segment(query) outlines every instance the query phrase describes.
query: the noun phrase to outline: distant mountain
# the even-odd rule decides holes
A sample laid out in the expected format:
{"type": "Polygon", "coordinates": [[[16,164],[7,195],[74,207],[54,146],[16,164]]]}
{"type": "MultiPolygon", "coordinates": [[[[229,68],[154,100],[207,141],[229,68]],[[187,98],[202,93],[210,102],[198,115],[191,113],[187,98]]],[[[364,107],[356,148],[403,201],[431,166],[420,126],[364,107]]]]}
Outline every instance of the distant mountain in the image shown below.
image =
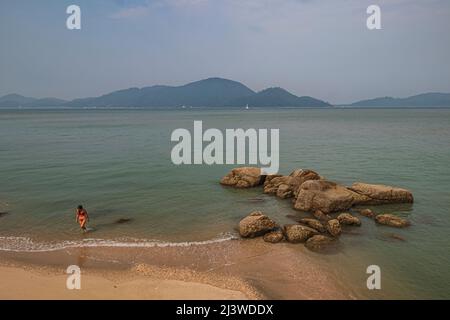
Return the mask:
{"type": "Polygon", "coordinates": [[[244,106],[248,105],[254,107],[323,107],[327,107],[331,106],[329,103],[310,97],[305,96],[301,97],[296,96],[281,88],[278,87],[274,88],[269,88],[254,94],[239,98],[231,102],[231,106],[244,106]]]}
{"type": "Polygon", "coordinates": [[[0,97],[0,107],[17,107],[25,105],[31,103],[37,99],[27,97],[17,94],[9,94],[2,97],[0,97]]]}
{"type": "Polygon", "coordinates": [[[68,103],[68,106],[75,107],[178,107],[182,106],[203,107],[218,107],[227,106],[227,103],[238,98],[253,95],[253,91],[244,85],[238,82],[219,78],[211,78],[176,87],[170,86],[158,86],[146,87],[141,89],[135,88],[117,91],[96,98],[78,99],[68,103]]]}
{"type": "Polygon", "coordinates": [[[8,95],[0,98],[0,107],[48,107],[61,106],[78,108],[111,107],[139,107],[143,108],[160,107],[172,108],[185,106],[190,107],[244,107],[248,105],[252,107],[325,107],[331,105],[320,100],[309,97],[298,97],[281,88],[270,88],[259,92],[255,92],[241,83],[227,79],[217,78],[211,78],[177,86],[167,86],[159,85],[141,88],[132,88],[116,91],[97,97],[84,98],[67,101],[54,98],[37,99],[16,95],[8,95]]]}
{"type": "Polygon", "coordinates": [[[425,93],[405,98],[382,97],[368,100],[364,100],[356,102],[351,104],[351,106],[364,107],[450,107],[450,93],[425,93]]]}
{"type": "MultiPolygon", "coordinates": [[[[16,94],[10,94],[0,98],[0,108],[21,107],[71,107],[75,108],[114,107],[164,108],[195,107],[237,107],[242,108],[246,106],[263,108],[268,107],[330,107],[330,103],[308,96],[297,96],[279,87],[270,88],[256,92],[239,82],[220,78],[209,78],[179,86],[172,86],[158,85],[141,88],[132,88],[116,91],[97,97],[86,98],[69,101],[53,98],[36,99],[16,94]]],[[[349,105],[355,107],[450,107],[450,93],[425,93],[406,98],[385,97],[359,101],[349,105]]]]}
{"type": "Polygon", "coordinates": [[[15,94],[11,94],[0,97],[0,108],[19,107],[54,107],[63,106],[68,102],[62,99],[52,98],[45,98],[39,99],[27,97],[21,95],[15,94]]]}

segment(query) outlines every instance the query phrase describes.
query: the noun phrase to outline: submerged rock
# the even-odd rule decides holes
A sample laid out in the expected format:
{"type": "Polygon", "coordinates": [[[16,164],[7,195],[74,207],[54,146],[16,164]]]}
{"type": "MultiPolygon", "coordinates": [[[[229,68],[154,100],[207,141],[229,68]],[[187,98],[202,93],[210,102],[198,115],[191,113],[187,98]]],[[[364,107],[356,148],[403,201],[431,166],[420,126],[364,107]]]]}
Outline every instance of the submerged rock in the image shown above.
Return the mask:
{"type": "Polygon", "coordinates": [[[280,242],[284,240],[284,235],[282,231],[283,230],[278,229],[278,230],[271,231],[265,234],[263,238],[264,240],[265,241],[271,243],[276,243],[280,242]]]}
{"type": "Polygon", "coordinates": [[[326,228],[324,226],[319,220],[310,218],[303,218],[298,221],[299,222],[312,228],[316,230],[321,233],[326,232],[326,228]]]}
{"type": "Polygon", "coordinates": [[[305,246],[309,249],[313,251],[318,251],[323,249],[328,246],[336,240],[332,238],[327,236],[321,235],[314,235],[306,241],[305,246]]]}
{"type": "Polygon", "coordinates": [[[361,223],[360,219],[354,216],[349,213],[341,213],[337,218],[337,219],[341,225],[349,225],[360,226],[361,224],[361,223]]]}
{"type": "Polygon", "coordinates": [[[360,214],[364,216],[369,218],[373,218],[375,217],[375,213],[370,209],[363,209],[358,211],[359,213],[360,214]]]}
{"type": "Polygon", "coordinates": [[[383,238],[388,239],[392,241],[401,241],[403,242],[407,240],[402,236],[397,234],[391,233],[387,233],[382,235],[385,237],[383,238]]]}
{"type": "Polygon", "coordinates": [[[317,219],[322,221],[326,221],[331,220],[331,216],[328,215],[319,210],[315,210],[317,211],[314,211],[313,216],[317,219]]]}
{"type": "Polygon", "coordinates": [[[239,223],[239,232],[241,236],[247,238],[251,238],[264,235],[266,233],[276,228],[277,224],[272,220],[261,212],[259,211],[255,211],[243,219],[239,223]]]}
{"type": "Polygon", "coordinates": [[[400,188],[384,185],[379,185],[363,183],[353,183],[349,189],[360,195],[355,197],[355,204],[377,204],[400,203],[413,203],[414,199],[412,193],[408,190],[400,188]]]}
{"type": "Polygon", "coordinates": [[[261,174],[261,169],[256,167],[242,167],[240,168],[235,168],[229,173],[221,179],[220,183],[223,185],[230,186],[237,188],[248,188],[258,186],[264,183],[266,176],[261,174]]]}
{"type": "Polygon", "coordinates": [[[5,215],[9,214],[9,212],[0,212],[0,217],[4,216],[5,215]]]}
{"type": "Polygon", "coordinates": [[[410,222],[406,219],[390,214],[380,214],[375,217],[375,221],[380,224],[399,228],[410,226],[410,222]]]}
{"type": "Polygon", "coordinates": [[[314,235],[317,235],[318,233],[316,230],[309,227],[297,224],[293,224],[289,225],[285,225],[284,228],[284,232],[286,236],[287,241],[291,242],[292,243],[297,243],[304,242],[314,235]]]}
{"type": "Polygon", "coordinates": [[[117,224],[122,224],[131,222],[134,219],[128,218],[121,218],[117,220],[114,222],[117,224]]]}
{"type": "Polygon", "coordinates": [[[336,237],[340,235],[342,231],[339,221],[336,219],[332,219],[327,222],[326,228],[329,233],[334,237],[336,237]]]}
{"type": "Polygon", "coordinates": [[[347,210],[354,204],[353,192],[346,188],[346,187],[327,180],[310,180],[305,182],[300,186],[297,198],[294,204],[294,208],[298,210],[309,211],[314,211],[319,210],[326,214],[333,212],[347,210]]]}

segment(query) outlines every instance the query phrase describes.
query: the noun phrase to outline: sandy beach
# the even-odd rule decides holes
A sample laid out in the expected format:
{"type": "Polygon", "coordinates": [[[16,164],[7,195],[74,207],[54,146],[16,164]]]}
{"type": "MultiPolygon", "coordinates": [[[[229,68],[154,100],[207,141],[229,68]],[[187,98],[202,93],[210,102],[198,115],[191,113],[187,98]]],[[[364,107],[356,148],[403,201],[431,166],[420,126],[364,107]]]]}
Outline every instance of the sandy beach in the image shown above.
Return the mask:
{"type": "Polygon", "coordinates": [[[39,300],[43,299],[60,300],[90,300],[103,299],[114,300],[118,299],[125,300],[132,299],[163,300],[167,299],[182,300],[212,299],[217,300],[244,300],[249,298],[243,292],[221,288],[201,283],[176,280],[169,280],[153,277],[149,277],[136,275],[132,276],[130,272],[120,274],[107,272],[102,274],[88,272],[82,275],[82,286],[80,290],[67,290],[66,285],[67,275],[61,272],[32,269],[25,269],[18,267],[0,267],[0,299],[26,299],[39,300]]]}
{"type": "Polygon", "coordinates": [[[256,240],[234,241],[215,245],[165,248],[75,248],[50,252],[1,252],[0,281],[0,299],[185,299],[189,300],[202,299],[228,300],[235,299],[340,299],[353,298],[335,280],[335,276],[327,272],[306,255],[288,245],[278,245],[275,251],[275,246],[256,240]],[[67,277],[66,268],[73,264],[81,267],[81,290],[67,290],[66,285],[67,277]]]}

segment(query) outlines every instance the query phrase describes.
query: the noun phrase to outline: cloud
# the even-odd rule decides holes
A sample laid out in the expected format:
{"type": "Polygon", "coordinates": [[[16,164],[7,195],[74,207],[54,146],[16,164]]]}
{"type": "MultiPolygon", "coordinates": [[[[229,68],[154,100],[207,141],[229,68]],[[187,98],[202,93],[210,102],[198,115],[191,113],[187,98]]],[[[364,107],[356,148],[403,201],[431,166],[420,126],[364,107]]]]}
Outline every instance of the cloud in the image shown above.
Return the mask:
{"type": "Polygon", "coordinates": [[[210,0],[116,0],[116,3],[119,8],[117,11],[110,15],[111,18],[116,19],[123,19],[140,17],[149,15],[152,10],[161,9],[182,9],[200,6],[203,5],[208,4],[210,0]]]}
{"type": "Polygon", "coordinates": [[[137,7],[123,8],[112,14],[109,16],[113,19],[124,19],[138,17],[144,16],[148,14],[150,10],[148,6],[135,6],[137,7]]]}

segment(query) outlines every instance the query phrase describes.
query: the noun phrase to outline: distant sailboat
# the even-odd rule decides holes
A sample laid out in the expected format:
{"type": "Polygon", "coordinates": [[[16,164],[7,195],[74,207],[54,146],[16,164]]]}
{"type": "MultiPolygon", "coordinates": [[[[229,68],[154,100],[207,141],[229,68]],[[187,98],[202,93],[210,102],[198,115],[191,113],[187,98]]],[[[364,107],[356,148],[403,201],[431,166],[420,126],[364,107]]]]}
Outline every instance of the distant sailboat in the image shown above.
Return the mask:
{"type": "Polygon", "coordinates": [[[249,110],[249,105],[247,104],[245,108],[247,110],[249,110]]]}

